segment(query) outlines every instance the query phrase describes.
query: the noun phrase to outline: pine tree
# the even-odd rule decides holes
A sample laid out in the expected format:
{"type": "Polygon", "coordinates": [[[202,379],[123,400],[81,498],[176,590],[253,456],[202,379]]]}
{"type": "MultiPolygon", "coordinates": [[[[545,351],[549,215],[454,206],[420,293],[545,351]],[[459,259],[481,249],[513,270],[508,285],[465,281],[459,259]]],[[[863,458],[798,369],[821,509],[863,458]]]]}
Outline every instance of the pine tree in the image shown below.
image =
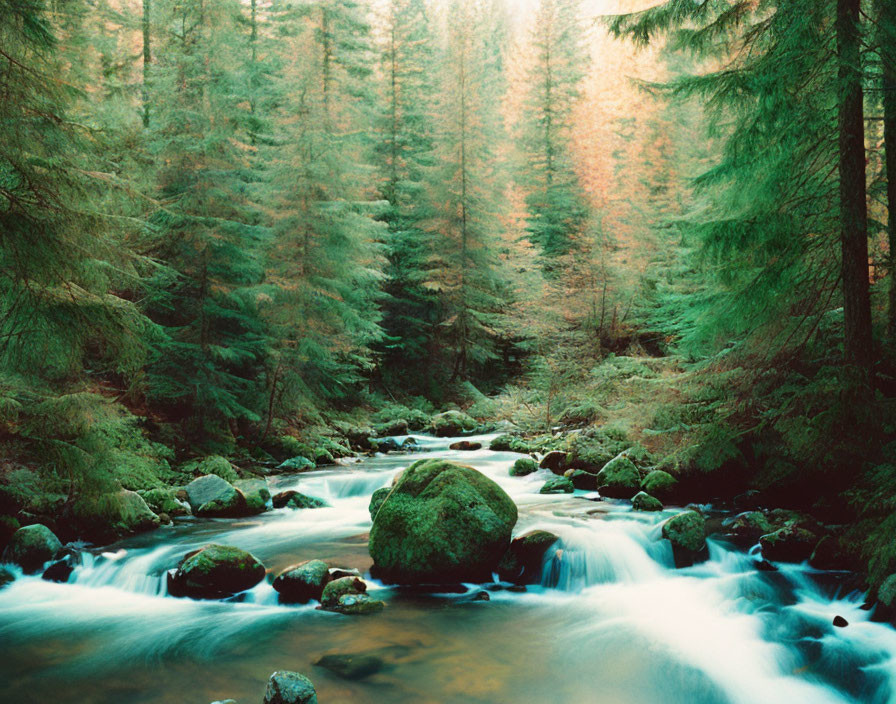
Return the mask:
{"type": "Polygon", "coordinates": [[[498,192],[494,170],[495,156],[494,147],[498,137],[497,107],[493,87],[500,76],[496,73],[495,50],[486,40],[492,30],[478,4],[471,0],[453,0],[448,12],[447,43],[443,63],[438,109],[437,168],[432,171],[429,187],[439,208],[431,225],[436,235],[430,285],[437,291],[441,310],[438,342],[450,361],[450,380],[467,379],[476,374],[488,362],[495,359],[502,285],[493,248],[498,227],[497,212],[498,192]]]}
{"type": "Polygon", "coordinates": [[[257,380],[264,357],[265,337],[251,289],[262,280],[263,268],[258,256],[265,237],[247,185],[252,158],[246,143],[247,114],[245,84],[236,80],[248,57],[241,5],[238,1],[184,3],[156,0],[155,9],[159,24],[168,30],[157,44],[156,64],[152,83],[154,116],[148,149],[157,161],[158,208],[151,216],[153,254],[166,265],[155,274],[153,295],[148,302],[149,313],[167,330],[168,340],[158,349],[158,359],[148,371],[148,395],[201,440],[227,440],[230,422],[260,419],[257,380]]]}
{"type": "Polygon", "coordinates": [[[383,313],[383,357],[380,363],[386,377],[401,382],[403,390],[414,389],[428,362],[436,314],[434,297],[425,285],[432,244],[429,235],[420,225],[432,215],[424,180],[426,170],[432,166],[433,98],[430,81],[434,65],[434,47],[425,5],[421,0],[390,0],[384,16],[381,60],[383,83],[381,115],[377,121],[375,159],[381,181],[380,194],[390,204],[383,217],[389,228],[386,244],[387,266],[385,270],[383,313]]]}

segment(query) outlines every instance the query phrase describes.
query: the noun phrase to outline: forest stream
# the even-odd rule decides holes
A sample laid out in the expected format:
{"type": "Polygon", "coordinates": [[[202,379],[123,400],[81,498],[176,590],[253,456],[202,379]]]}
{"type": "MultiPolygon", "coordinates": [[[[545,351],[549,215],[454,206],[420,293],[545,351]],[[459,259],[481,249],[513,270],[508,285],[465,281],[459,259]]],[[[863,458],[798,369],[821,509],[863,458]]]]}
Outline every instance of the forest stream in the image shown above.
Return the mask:
{"type": "MultiPolygon", "coordinates": [[[[0,594],[0,700],[8,702],[100,703],[256,701],[273,669],[305,671],[313,680],[321,703],[377,704],[566,702],[574,704],[751,703],[776,704],[879,703],[896,701],[896,630],[871,620],[860,593],[840,594],[838,575],[801,565],[763,565],[757,555],[710,537],[708,562],[676,571],[669,542],[660,539],[660,523],[678,510],[673,508],[654,514],[633,512],[629,501],[600,500],[596,493],[553,496],[538,495],[548,470],[516,479],[507,470],[520,455],[508,452],[449,450],[454,439],[414,436],[422,452],[366,458],[355,465],[272,479],[272,490],[297,489],[325,499],[332,507],[310,510],[279,509],[251,519],[181,520],[170,527],[101,548],[87,548],[67,585],[21,575],[0,594]],[[537,528],[555,532],[562,540],[545,556],[541,582],[522,591],[493,584],[467,585],[464,593],[431,594],[383,585],[370,577],[368,501],[375,490],[390,485],[396,474],[420,457],[448,458],[473,466],[497,482],[516,502],[521,513],[514,534],[537,528]],[[372,594],[388,603],[383,613],[352,618],[306,606],[280,605],[269,580],[227,602],[168,597],[165,575],[186,553],[210,542],[237,546],[258,556],[271,572],[312,557],[362,572],[372,594]],[[316,664],[324,655],[363,655],[360,668],[343,676],[316,664]],[[831,625],[836,615],[846,619],[846,628],[831,625]]],[[[487,446],[491,436],[472,437],[487,446]]]]}

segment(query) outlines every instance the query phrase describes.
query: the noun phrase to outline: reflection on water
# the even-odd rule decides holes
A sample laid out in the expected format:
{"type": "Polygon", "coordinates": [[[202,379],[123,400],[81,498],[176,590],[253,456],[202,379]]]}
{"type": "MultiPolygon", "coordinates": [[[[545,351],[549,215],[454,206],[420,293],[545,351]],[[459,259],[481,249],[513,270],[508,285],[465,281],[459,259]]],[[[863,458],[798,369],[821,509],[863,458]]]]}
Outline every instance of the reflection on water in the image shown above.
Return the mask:
{"type": "Polygon", "coordinates": [[[425,595],[370,584],[390,606],[378,616],[354,618],[318,611],[312,606],[281,606],[267,581],[232,602],[202,602],[166,597],[164,574],[188,551],[213,540],[251,550],[273,573],[292,563],[313,558],[366,571],[371,564],[366,548],[369,496],[420,455],[379,457],[348,467],[273,480],[273,491],[292,489],[327,500],[331,508],[297,511],[286,509],[241,521],[188,521],[88,554],[68,585],[22,577],[0,593],[0,702],[99,703],[210,702],[231,697],[245,704],[260,701],[268,675],[277,668],[303,671],[314,680],[322,704],[536,703],[607,704],[805,704],[894,702],[896,630],[869,621],[858,595],[836,597],[818,584],[808,568],[792,565],[776,573],[758,572],[751,556],[714,542],[709,563],[674,571],[669,546],[658,538],[663,515],[633,514],[626,502],[588,502],[592,495],[542,496],[537,493],[546,473],[511,479],[507,469],[518,456],[509,453],[449,451],[451,439],[415,438],[428,455],[462,460],[494,478],[521,506],[518,533],[541,527],[562,536],[556,550],[546,557],[541,584],[524,593],[493,590],[490,602],[473,601],[476,584],[465,594],[425,595]],[[375,674],[354,682],[313,664],[326,654],[363,654],[379,663],[375,674]],[[835,629],[830,623],[838,613],[850,622],[849,628],[835,629]]]}

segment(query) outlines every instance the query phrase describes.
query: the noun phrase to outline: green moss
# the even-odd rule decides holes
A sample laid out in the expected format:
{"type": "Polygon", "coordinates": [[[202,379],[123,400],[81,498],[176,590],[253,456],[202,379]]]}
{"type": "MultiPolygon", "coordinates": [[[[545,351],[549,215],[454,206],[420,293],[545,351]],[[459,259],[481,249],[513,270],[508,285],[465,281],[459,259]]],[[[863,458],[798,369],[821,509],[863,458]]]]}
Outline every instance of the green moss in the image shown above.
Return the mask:
{"type": "Polygon", "coordinates": [[[663,511],[663,506],[662,502],[646,493],[642,491],[635,495],[632,501],[633,510],[647,512],[663,511]]]}
{"type": "Polygon", "coordinates": [[[573,493],[575,489],[574,485],[570,479],[566,477],[557,477],[547,481],[538,492],[541,494],[552,494],[573,493]]]}
{"type": "Polygon", "coordinates": [[[533,473],[538,470],[538,465],[532,458],[522,458],[515,461],[515,462],[509,471],[510,476],[525,476],[533,473]]]}
{"type": "Polygon", "coordinates": [[[695,511],[686,511],[671,518],[663,524],[662,533],[663,537],[669,540],[673,545],[695,553],[701,551],[705,546],[705,519],[695,511]]]}
{"type": "Polygon", "coordinates": [[[217,455],[214,455],[192,461],[184,465],[184,471],[193,476],[215,475],[231,483],[235,482],[239,479],[239,475],[233,465],[225,458],[217,455]]]}

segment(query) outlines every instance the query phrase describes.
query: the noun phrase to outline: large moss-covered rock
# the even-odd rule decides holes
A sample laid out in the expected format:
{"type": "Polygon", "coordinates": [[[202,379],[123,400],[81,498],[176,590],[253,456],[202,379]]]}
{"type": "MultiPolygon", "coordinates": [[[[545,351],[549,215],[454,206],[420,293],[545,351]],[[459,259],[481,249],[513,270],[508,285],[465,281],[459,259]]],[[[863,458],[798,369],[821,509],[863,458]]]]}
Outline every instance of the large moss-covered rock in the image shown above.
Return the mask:
{"type": "Polygon", "coordinates": [[[441,460],[423,460],[415,463],[402,474],[376,515],[370,535],[369,549],[378,573],[388,580],[402,583],[441,582],[487,578],[509,545],[512,529],[517,519],[517,508],[511,498],[494,482],[473,468],[441,460]]]}
{"type": "Polygon", "coordinates": [[[643,491],[641,491],[633,497],[632,504],[633,510],[645,512],[654,512],[663,510],[663,505],[661,501],[643,491]]]}
{"type": "Polygon", "coordinates": [[[374,429],[376,437],[381,438],[395,436],[403,436],[408,434],[409,430],[409,425],[406,419],[397,419],[376,425],[374,429]]]}
{"type": "Polygon", "coordinates": [[[677,566],[682,567],[691,565],[707,556],[707,550],[705,538],[705,521],[702,515],[695,511],[686,511],[670,518],[662,526],[662,536],[672,544],[674,558],[677,566]]]}
{"type": "Polygon", "coordinates": [[[268,504],[271,500],[271,495],[265,480],[261,479],[249,479],[235,482],[234,487],[243,494],[246,504],[246,512],[249,514],[257,514],[262,513],[267,510],[268,504]]]}
{"type": "Polygon", "coordinates": [[[662,501],[669,501],[676,497],[678,486],[678,480],[666,471],[662,470],[653,470],[647,474],[641,484],[641,489],[648,494],[662,501]]]}
{"type": "Polygon", "coordinates": [[[528,454],[531,450],[528,442],[523,438],[517,435],[511,434],[504,434],[496,437],[490,442],[489,449],[493,451],[503,452],[506,451],[515,452],[523,454],[528,454]]]}
{"type": "Polygon", "coordinates": [[[603,497],[630,499],[640,490],[641,480],[639,471],[632,461],[624,455],[620,455],[606,464],[597,475],[598,490],[603,497]]]}
{"type": "Polygon", "coordinates": [[[557,477],[550,479],[543,485],[539,491],[540,494],[563,494],[574,493],[575,488],[570,478],[564,477],[557,477]]]}
{"type": "Polygon", "coordinates": [[[263,704],[318,704],[315,688],[308,678],[298,673],[290,671],[277,671],[272,674],[268,683],[264,697],[263,704]]]}
{"type": "Polygon", "coordinates": [[[289,602],[302,603],[312,600],[320,600],[325,587],[330,581],[330,574],[328,565],[320,560],[311,560],[289,567],[280,573],[273,583],[273,587],[279,594],[281,601],[289,602]]]}
{"type": "Polygon", "coordinates": [[[537,583],[540,579],[545,554],[559,539],[558,535],[542,530],[535,530],[513,539],[508,550],[502,558],[498,570],[499,577],[503,580],[521,584],[528,584],[537,583]]]}
{"type": "Polygon", "coordinates": [[[375,491],[371,497],[368,508],[371,520],[373,520],[382,505],[385,501],[392,489],[392,487],[385,487],[375,491]]]}
{"type": "Polygon", "coordinates": [[[174,596],[184,596],[202,599],[216,599],[229,597],[253,587],[264,579],[266,571],[264,565],[251,554],[236,547],[210,544],[195,552],[188,554],[176,570],[169,573],[168,580],[169,593],[174,596]]]}
{"type": "Polygon", "coordinates": [[[143,498],[135,492],[123,490],[94,497],[84,497],[72,504],[71,517],[76,530],[83,537],[100,542],[118,537],[136,534],[157,528],[160,524],[159,516],[151,510],[143,498]]]}
{"type": "Polygon", "coordinates": [[[166,514],[170,516],[177,516],[188,515],[191,511],[190,505],[178,499],[178,490],[174,488],[167,488],[156,488],[138,492],[152,511],[158,514],[166,514]]]}
{"type": "Polygon", "coordinates": [[[18,565],[27,574],[32,574],[41,570],[46,563],[53,559],[62,548],[62,543],[50,529],[40,523],[19,528],[13,536],[3,553],[3,561],[18,565]]]}
{"type": "Polygon", "coordinates": [[[531,458],[526,457],[516,460],[509,471],[510,476],[514,476],[517,477],[529,475],[538,471],[538,464],[531,458]]]}
{"type": "Polygon", "coordinates": [[[450,437],[462,435],[474,431],[478,424],[476,420],[466,414],[459,411],[452,410],[437,415],[432,418],[432,433],[438,437],[450,437]]]}
{"type": "Polygon", "coordinates": [[[245,497],[228,482],[217,475],[205,475],[192,481],[186,488],[189,503],[194,515],[206,517],[233,517],[246,515],[246,504],[245,497]]]}
{"type": "Polygon", "coordinates": [[[798,526],[790,526],[776,530],[772,533],[761,536],[759,540],[764,558],[771,561],[790,562],[802,562],[809,559],[819,539],[814,532],[798,526]]]}

